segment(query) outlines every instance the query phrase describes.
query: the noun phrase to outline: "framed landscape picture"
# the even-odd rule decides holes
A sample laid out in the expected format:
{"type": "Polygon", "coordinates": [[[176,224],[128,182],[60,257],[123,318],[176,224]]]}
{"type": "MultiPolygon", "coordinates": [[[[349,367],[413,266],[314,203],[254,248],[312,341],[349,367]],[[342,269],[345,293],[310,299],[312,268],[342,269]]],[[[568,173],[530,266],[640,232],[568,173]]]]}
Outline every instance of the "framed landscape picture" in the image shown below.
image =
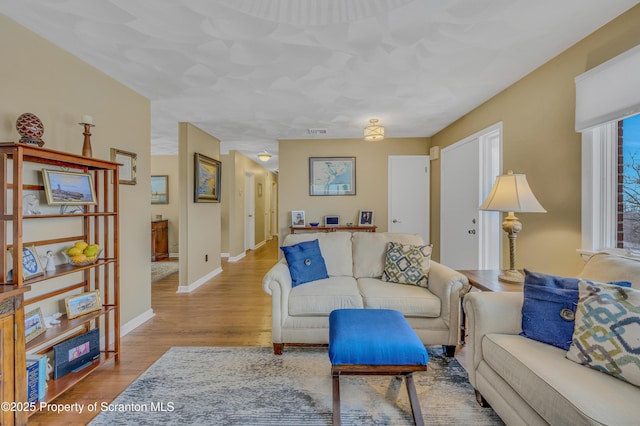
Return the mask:
{"type": "Polygon", "coordinates": [[[355,164],[355,157],[309,157],[309,180],[310,190],[309,194],[313,196],[348,195],[356,195],[355,164]]]}
{"type": "Polygon", "coordinates": [[[92,175],[87,173],[80,173],[43,169],[42,172],[46,198],[49,205],[93,205],[97,204],[92,175]]]}
{"type": "Polygon", "coordinates": [[[155,175],[151,177],[151,204],[169,204],[168,181],[168,175],[155,175]]]}
{"type": "Polygon", "coordinates": [[[212,158],[203,155],[195,152],[194,177],[194,202],[199,203],[216,203],[220,202],[221,177],[221,162],[212,158]]]}
{"type": "Polygon", "coordinates": [[[96,290],[94,291],[86,292],[78,295],[65,298],[65,304],[67,316],[68,319],[72,319],[102,309],[102,306],[100,300],[100,292],[96,290]]]}
{"type": "Polygon", "coordinates": [[[119,177],[119,183],[121,184],[136,185],[137,181],[136,170],[136,166],[137,154],[114,148],[111,148],[111,161],[122,164],[118,167],[119,177]]]}
{"type": "Polygon", "coordinates": [[[46,327],[43,315],[41,308],[37,308],[25,314],[25,342],[29,342],[38,336],[46,332],[46,327]]]}

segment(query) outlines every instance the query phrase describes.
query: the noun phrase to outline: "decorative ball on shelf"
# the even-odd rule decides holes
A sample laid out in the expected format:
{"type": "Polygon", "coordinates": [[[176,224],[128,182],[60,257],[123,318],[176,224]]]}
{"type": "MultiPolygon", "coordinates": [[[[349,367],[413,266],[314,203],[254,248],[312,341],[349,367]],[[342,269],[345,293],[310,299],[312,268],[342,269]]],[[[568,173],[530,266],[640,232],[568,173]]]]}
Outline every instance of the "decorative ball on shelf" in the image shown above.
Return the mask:
{"type": "Polygon", "coordinates": [[[19,142],[27,144],[32,144],[41,147],[45,144],[42,138],[44,131],[44,127],[40,119],[35,114],[29,113],[24,113],[18,117],[16,124],[16,128],[21,137],[19,142]]]}

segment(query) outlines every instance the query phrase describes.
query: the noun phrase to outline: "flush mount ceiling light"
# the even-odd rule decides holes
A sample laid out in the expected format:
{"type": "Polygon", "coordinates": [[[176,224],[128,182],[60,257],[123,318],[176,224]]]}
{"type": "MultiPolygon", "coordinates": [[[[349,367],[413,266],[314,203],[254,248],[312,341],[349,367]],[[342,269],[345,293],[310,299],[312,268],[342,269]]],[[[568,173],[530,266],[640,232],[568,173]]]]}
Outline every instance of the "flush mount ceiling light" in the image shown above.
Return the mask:
{"type": "Polygon", "coordinates": [[[369,141],[376,141],[383,140],[384,136],[385,130],[383,126],[377,124],[379,120],[377,119],[369,119],[370,125],[364,128],[364,140],[369,141]]]}
{"type": "Polygon", "coordinates": [[[266,151],[257,155],[258,159],[263,162],[267,162],[272,156],[272,155],[268,153],[266,151]]]}

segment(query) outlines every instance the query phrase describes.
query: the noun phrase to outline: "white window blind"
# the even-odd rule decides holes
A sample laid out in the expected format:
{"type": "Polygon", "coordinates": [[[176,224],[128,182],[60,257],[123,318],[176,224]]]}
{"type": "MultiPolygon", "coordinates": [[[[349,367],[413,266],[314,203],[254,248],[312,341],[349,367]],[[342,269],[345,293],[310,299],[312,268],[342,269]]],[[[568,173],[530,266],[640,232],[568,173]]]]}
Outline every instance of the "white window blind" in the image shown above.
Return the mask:
{"type": "Polygon", "coordinates": [[[575,125],[576,131],[580,132],[601,124],[640,113],[640,44],[624,53],[580,75],[575,78],[576,90],[576,112],[575,125]]]}

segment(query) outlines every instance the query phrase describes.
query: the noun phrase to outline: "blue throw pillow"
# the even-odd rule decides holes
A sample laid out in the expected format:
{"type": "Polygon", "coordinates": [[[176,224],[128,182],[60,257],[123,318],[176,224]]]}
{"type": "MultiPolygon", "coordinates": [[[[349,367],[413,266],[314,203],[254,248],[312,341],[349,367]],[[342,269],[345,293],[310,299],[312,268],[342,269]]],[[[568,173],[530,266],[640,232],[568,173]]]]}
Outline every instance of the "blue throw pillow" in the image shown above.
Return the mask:
{"type": "MultiPolygon", "coordinates": [[[[578,283],[580,279],[561,277],[529,271],[525,269],[524,294],[524,301],[522,309],[522,336],[568,350],[572,340],[576,308],[579,296],[578,283]]],[[[628,287],[632,284],[628,282],[612,282],[611,284],[628,287]]]]}
{"type": "Polygon", "coordinates": [[[317,280],[328,278],[328,275],[325,262],[320,250],[318,239],[315,240],[303,242],[290,246],[286,246],[280,247],[284,253],[290,272],[292,279],[292,287],[305,283],[317,280]]]}

